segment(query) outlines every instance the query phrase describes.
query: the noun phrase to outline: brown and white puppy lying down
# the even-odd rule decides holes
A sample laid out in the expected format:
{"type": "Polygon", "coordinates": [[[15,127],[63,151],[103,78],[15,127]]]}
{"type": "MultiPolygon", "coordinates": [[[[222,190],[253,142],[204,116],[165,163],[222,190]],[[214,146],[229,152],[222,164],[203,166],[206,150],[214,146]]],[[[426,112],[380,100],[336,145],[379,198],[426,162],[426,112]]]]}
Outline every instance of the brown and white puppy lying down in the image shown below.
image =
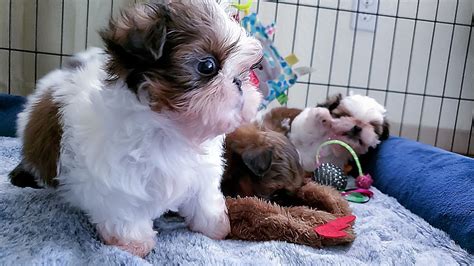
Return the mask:
{"type": "Polygon", "coordinates": [[[351,227],[346,229],[347,237],[336,239],[324,238],[313,231],[314,227],[331,221],[342,216],[350,215],[351,211],[347,203],[335,189],[317,184],[304,179],[304,172],[299,162],[298,153],[287,137],[278,132],[261,130],[254,124],[248,124],[227,135],[225,143],[225,156],[227,163],[221,185],[221,189],[226,197],[226,202],[231,228],[229,238],[258,241],[278,240],[318,247],[329,245],[347,244],[354,240],[354,235],[351,227]]]}
{"type": "MultiPolygon", "coordinates": [[[[313,108],[302,109],[281,107],[270,110],[257,123],[266,129],[278,131],[286,135],[296,147],[300,157],[300,161],[305,171],[310,172],[314,171],[316,167],[316,153],[319,146],[325,141],[331,139],[337,139],[347,143],[360,155],[367,153],[370,148],[374,148],[383,140],[388,138],[389,126],[385,116],[386,111],[384,107],[368,96],[355,95],[344,97],[340,93],[330,98],[325,102],[313,108]]],[[[336,145],[331,145],[323,148],[321,152],[321,161],[333,163],[343,168],[352,156],[343,148],[336,145]]]]}

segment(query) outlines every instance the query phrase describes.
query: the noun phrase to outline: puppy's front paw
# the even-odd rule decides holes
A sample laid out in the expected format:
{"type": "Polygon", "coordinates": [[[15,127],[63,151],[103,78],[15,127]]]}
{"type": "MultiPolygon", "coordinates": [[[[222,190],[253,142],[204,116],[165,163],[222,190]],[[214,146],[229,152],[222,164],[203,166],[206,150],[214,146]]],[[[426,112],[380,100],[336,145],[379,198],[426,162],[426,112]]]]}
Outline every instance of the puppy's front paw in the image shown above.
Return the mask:
{"type": "Polygon", "coordinates": [[[223,239],[229,234],[231,229],[230,226],[230,222],[227,213],[224,213],[218,220],[215,224],[214,229],[208,228],[211,229],[210,232],[204,233],[207,236],[211,238],[216,239],[218,240],[223,239]]]}
{"type": "Polygon", "coordinates": [[[145,220],[141,221],[126,222],[118,221],[98,224],[97,228],[100,235],[105,244],[115,246],[136,256],[144,257],[155,247],[155,237],[156,233],[153,229],[151,220],[145,220]]]}
{"type": "Polygon", "coordinates": [[[154,248],[155,244],[155,242],[153,238],[142,240],[144,241],[128,241],[120,240],[114,237],[112,237],[108,239],[104,239],[104,242],[108,245],[112,245],[117,247],[132,254],[143,258],[144,257],[154,248]]]}
{"type": "Polygon", "coordinates": [[[189,226],[191,230],[199,232],[205,235],[210,238],[218,240],[223,239],[230,233],[230,225],[229,218],[226,211],[221,214],[214,216],[206,217],[202,217],[202,219],[196,219],[191,222],[189,226]]]}

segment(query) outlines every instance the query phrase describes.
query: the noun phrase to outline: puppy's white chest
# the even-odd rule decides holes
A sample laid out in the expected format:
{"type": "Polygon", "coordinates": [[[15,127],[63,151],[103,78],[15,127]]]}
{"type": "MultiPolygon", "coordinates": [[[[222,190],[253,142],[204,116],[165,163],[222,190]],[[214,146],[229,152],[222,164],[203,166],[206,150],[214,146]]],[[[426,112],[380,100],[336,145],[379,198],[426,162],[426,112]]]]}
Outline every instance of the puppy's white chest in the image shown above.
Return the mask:
{"type": "Polygon", "coordinates": [[[180,206],[193,198],[197,192],[204,187],[219,184],[223,171],[223,162],[222,158],[223,148],[223,137],[220,136],[201,145],[202,150],[199,152],[188,148],[184,149],[180,149],[178,144],[176,148],[170,147],[154,155],[152,161],[155,169],[148,178],[149,182],[147,191],[153,198],[153,202],[157,203],[170,210],[176,211],[180,206]]]}

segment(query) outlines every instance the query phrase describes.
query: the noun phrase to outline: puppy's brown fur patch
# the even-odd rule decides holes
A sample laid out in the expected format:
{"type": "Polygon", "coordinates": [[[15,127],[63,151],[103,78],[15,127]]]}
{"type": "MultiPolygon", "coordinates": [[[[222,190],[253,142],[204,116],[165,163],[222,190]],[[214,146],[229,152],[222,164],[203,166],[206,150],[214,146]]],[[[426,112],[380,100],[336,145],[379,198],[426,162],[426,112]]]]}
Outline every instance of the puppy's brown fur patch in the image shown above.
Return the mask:
{"type": "Polygon", "coordinates": [[[63,132],[60,121],[59,112],[59,105],[53,101],[52,93],[46,93],[34,106],[29,120],[24,130],[23,145],[23,154],[24,158],[23,163],[27,170],[33,173],[43,180],[48,186],[58,186],[57,179],[53,179],[57,176],[57,163],[59,158],[61,137],[63,132]]]}
{"type": "Polygon", "coordinates": [[[221,187],[225,196],[257,196],[261,198],[271,200],[278,203],[285,204],[287,197],[293,195],[298,188],[302,186],[303,182],[303,170],[299,163],[299,159],[297,151],[287,138],[283,135],[277,132],[271,131],[263,131],[259,129],[254,125],[249,124],[241,127],[232,133],[227,135],[225,144],[226,146],[225,157],[227,161],[227,166],[223,178],[221,187]]]}
{"type": "Polygon", "coordinates": [[[287,135],[291,129],[291,125],[296,116],[298,116],[303,110],[296,108],[278,107],[274,108],[264,116],[262,125],[265,129],[274,131],[279,132],[285,135],[287,135]]]}

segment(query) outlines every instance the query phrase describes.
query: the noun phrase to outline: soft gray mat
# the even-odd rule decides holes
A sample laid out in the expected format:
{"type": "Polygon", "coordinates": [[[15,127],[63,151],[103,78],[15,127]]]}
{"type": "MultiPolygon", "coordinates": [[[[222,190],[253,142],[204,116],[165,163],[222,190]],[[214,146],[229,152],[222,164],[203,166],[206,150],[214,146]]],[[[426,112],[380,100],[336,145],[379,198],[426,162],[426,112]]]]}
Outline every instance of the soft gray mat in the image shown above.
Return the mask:
{"type": "Polygon", "coordinates": [[[356,225],[357,239],[351,246],[318,249],[281,242],[214,241],[199,234],[188,231],[179,221],[159,219],[155,223],[158,230],[157,245],[153,252],[144,259],[138,258],[112,247],[103,245],[99,240],[96,232],[83,213],[63,203],[53,190],[20,189],[9,184],[6,175],[18,163],[20,150],[18,140],[10,138],[0,138],[0,265],[45,265],[60,264],[86,265],[123,264],[130,265],[161,264],[230,264],[277,265],[281,264],[304,265],[412,265],[474,265],[474,256],[470,255],[453,242],[446,233],[434,228],[417,216],[408,211],[395,200],[374,189],[375,198],[366,204],[352,205],[354,212],[357,217],[356,225]]]}

